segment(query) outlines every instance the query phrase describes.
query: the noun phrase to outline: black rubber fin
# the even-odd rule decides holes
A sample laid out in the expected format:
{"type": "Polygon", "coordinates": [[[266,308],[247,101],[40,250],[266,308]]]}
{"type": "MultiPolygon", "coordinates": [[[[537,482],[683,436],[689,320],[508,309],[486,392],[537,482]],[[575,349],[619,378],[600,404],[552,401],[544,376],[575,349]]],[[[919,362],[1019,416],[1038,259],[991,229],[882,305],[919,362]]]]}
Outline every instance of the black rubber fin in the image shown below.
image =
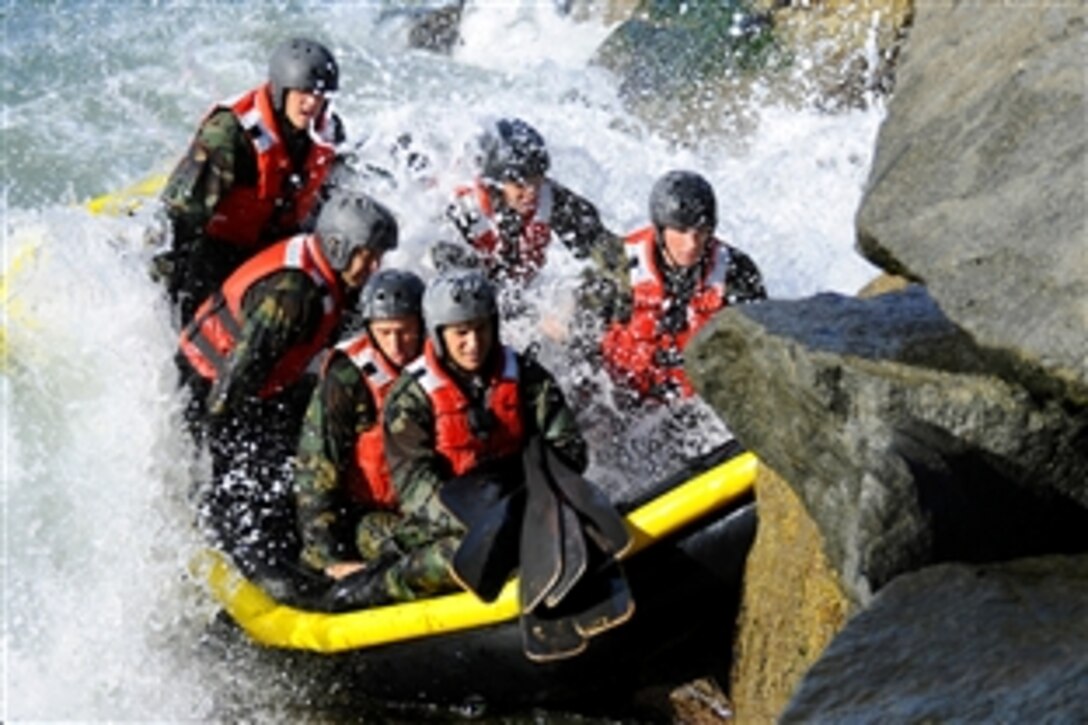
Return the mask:
{"type": "Polygon", "coordinates": [[[574,621],[566,617],[551,617],[547,608],[542,608],[533,612],[523,613],[520,621],[525,655],[534,662],[550,662],[575,656],[586,650],[587,642],[575,627],[574,621]]]}
{"type": "Polygon", "coordinates": [[[563,566],[561,575],[549,591],[545,599],[545,604],[553,608],[566,597],[585,573],[588,565],[588,552],[584,533],[576,511],[568,504],[560,502],[560,538],[563,566]]]}
{"type": "Polygon", "coordinates": [[[519,596],[522,612],[531,612],[538,606],[559,580],[563,572],[563,548],[561,524],[560,502],[554,491],[542,466],[543,460],[539,438],[533,438],[526,450],[524,458],[527,495],[524,518],[521,530],[520,555],[520,585],[519,596]]]}
{"type": "Polygon", "coordinates": [[[521,524],[522,491],[518,490],[500,499],[486,511],[475,516],[475,520],[470,524],[451,562],[451,574],[463,588],[468,589],[485,602],[494,601],[518,565],[518,536],[521,524]]]}
{"type": "Polygon", "coordinates": [[[556,661],[578,655],[587,647],[589,639],[628,621],[634,614],[635,606],[626,578],[619,562],[609,561],[603,566],[584,576],[557,607],[542,605],[530,612],[523,612],[521,622],[524,649],[527,657],[536,662],[556,661]]]}
{"type": "Polygon", "coordinates": [[[616,557],[622,556],[633,543],[633,538],[624,519],[604,493],[568,466],[548,447],[544,453],[547,468],[562,498],[569,502],[585,521],[587,535],[593,538],[604,552],[616,557]]]}
{"type": "Polygon", "coordinates": [[[620,562],[611,561],[602,568],[583,578],[575,589],[563,602],[560,608],[574,610],[570,617],[576,630],[585,637],[589,638],[627,622],[634,614],[635,604],[625,575],[620,562]]]}
{"type": "Polygon", "coordinates": [[[440,486],[438,494],[440,503],[453,516],[467,527],[471,527],[476,520],[489,514],[490,510],[505,496],[509,493],[509,487],[492,476],[482,474],[470,475],[450,479],[440,486]]]}

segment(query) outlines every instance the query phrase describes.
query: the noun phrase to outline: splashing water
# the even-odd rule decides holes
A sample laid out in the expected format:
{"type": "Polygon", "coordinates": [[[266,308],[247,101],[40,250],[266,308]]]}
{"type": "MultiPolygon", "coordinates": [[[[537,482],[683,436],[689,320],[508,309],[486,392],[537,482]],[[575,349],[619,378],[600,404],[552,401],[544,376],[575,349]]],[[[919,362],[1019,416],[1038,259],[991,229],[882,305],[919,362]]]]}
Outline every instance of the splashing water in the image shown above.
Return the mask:
{"type": "MultiPolygon", "coordinates": [[[[720,234],[750,254],[761,267],[772,297],[797,297],[828,289],[852,294],[874,271],[853,253],[852,222],[881,115],[879,108],[835,115],[767,107],[742,152],[726,139],[705,139],[698,148],[677,148],[624,110],[609,74],[586,63],[611,28],[559,16],[552,3],[468,3],[462,26],[463,42],[449,58],[406,49],[402,24],[375,5],[359,3],[108,4],[71,2],[9,4],[3,14],[3,263],[0,377],[3,393],[3,664],[0,714],[7,720],[208,720],[257,711],[270,720],[299,719],[288,707],[291,672],[271,672],[242,653],[223,658],[209,652],[201,635],[215,611],[186,571],[198,543],[188,524],[193,452],[182,430],[172,359],[175,341],[165,303],[146,273],[145,233],[154,226],[152,204],[130,217],[91,216],[77,203],[172,167],[210,103],[247,89],[264,76],[268,49],[287,34],[311,34],[326,41],[338,56],[343,79],[335,103],[360,160],[386,169],[362,182],[399,214],[403,243],[388,264],[412,266],[429,277],[424,251],[431,242],[450,235],[438,222],[451,189],[470,175],[465,149],[482,119],[519,114],[548,139],[554,177],[597,203],[607,226],[620,233],[644,224],[648,189],[663,170],[686,167],[702,171],[719,191],[720,234]],[[427,166],[406,162],[404,135],[427,166]]],[[[665,416],[630,423],[630,455],[653,457],[656,438],[682,427],[681,448],[727,436],[723,423],[696,406],[679,417],[665,416]]],[[[529,298],[542,309],[565,310],[578,263],[563,252],[555,254],[529,298]]],[[[595,471],[609,485],[623,485],[606,452],[596,452],[595,471]]],[[[533,341],[532,325],[510,324],[503,335],[518,348],[533,341]]],[[[566,386],[570,367],[544,357],[566,386]]]]}

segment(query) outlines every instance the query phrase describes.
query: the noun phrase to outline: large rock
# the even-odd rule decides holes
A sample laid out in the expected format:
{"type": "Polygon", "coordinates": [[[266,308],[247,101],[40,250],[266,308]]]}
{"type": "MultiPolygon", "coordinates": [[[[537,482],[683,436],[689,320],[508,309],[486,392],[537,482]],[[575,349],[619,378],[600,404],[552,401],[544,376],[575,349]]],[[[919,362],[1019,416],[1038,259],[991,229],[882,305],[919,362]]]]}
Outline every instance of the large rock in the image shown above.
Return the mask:
{"type": "Polygon", "coordinates": [[[687,369],[702,397],[720,413],[741,442],[790,482],[822,532],[829,557],[850,596],[860,605],[895,576],[938,560],[988,561],[1047,552],[1088,549],[1088,411],[1070,409],[1051,399],[1038,398],[988,372],[986,354],[944,316],[922,287],[916,286],[866,301],[829,293],[798,301],[772,301],[725,310],[696,337],[687,352],[687,369]]]}
{"type": "Polygon", "coordinates": [[[785,723],[840,722],[948,722],[1071,723],[1088,721],[1088,556],[1038,558],[976,568],[959,565],[943,565],[898,579],[878,595],[869,608],[852,619],[811,669],[779,722],[785,723]]]}
{"type": "MultiPolygon", "coordinates": [[[[979,3],[918,0],[887,121],[881,132],[869,188],[858,217],[859,248],[887,271],[924,284],[901,288],[889,277],[879,287],[894,290],[869,300],[826,294],[803,300],[769,302],[726,310],[701,332],[686,350],[687,370],[700,393],[723,417],[740,440],[787,481],[809,518],[856,616],[811,669],[784,717],[784,721],[1085,721],[1088,667],[1088,398],[1088,271],[1086,264],[1085,3],[979,3]]],[[[766,677],[778,686],[749,710],[757,718],[775,719],[774,698],[798,661],[785,659],[766,677]]],[[[761,515],[760,538],[790,540],[787,526],[761,515]]],[[[767,589],[767,609],[790,608],[790,597],[767,589]]],[[[760,641],[752,618],[742,621],[739,642],[760,641]]]]}
{"type": "Polygon", "coordinates": [[[767,467],[761,466],[755,485],[760,522],[745,572],[742,610],[738,623],[729,691],[737,724],[773,722],[786,705],[804,675],[843,625],[851,609],[837,578],[823,552],[823,537],[789,486],[767,467]]]}
{"type": "Polygon", "coordinates": [[[994,368],[1039,392],[1067,397],[1075,404],[1088,405],[1088,187],[1086,153],[1086,4],[1082,2],[980,3],[917,0],[914,26],[900,60],[895,94],[880,133],[867,193],[857,218],[860,250],[883,269],[923,281],[946,314],[990,351],[994,368]]]}

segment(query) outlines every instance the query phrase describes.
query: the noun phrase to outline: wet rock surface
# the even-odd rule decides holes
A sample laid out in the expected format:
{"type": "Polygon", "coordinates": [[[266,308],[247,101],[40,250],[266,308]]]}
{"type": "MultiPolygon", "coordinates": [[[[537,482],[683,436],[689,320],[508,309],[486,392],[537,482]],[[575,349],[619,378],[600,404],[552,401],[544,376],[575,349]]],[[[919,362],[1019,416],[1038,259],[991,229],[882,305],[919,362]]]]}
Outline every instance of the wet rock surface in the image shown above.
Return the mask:
{"type": "Polygon", "coordinates": [[[946,314],[992,354],[994,370],[1038,392],[1088,405],[1088,176],[1085,92],[1086,23],[1084,3],[980,4],[922,2],[899,69],[895,95],[882,128],[867,193],[857,218],[860,251],[882,268],[922,280],[946,314]]]}
{"type": "MultiPolygon", "coordinates": [[[[811,642],[812,629],[761,640],[750,630],[797,608],[782,592],[762,598],[760,618],[742,619],[739,642],[757,643],[739,658],[779,662],[780,686],[760,693],[757,669],[736,668],[731,685],[738,722],[885,721],[1083,721],[1088,650],[1085,646],[1088,558],[1088,257],[1085,107],[1085,5],[1081,3],[983,4],[917,0],[857,226],[860,252],[891,275],[870,286],[862,299],[832,293],[723,311],[689,348],[686,366],[698,389],[744,443],[796,493],[796,512],[814,527],[810,546],[821,549],[854,615],[812,666],[788,670],[791,655],[811,642]],[[798,686],[783,716],[781,694],[798,686]]],[[[759,558],[759,541],[791,537],[783,526],[761,516],[760,538],[749,562],[749,581],[790,571],[790,552],[759,558]]],[[[800,572],[790,583],[802,589],[812,577],[800,572]]]]}
{"type": "Polygon", "coordinates": [[[1088,710],[1088,556],[1025,559],[987,566],[941,565],[901,577],[880,592],[869,607],[852,619],[808,674],[780,721],[784,723],[831,722],[1084,722],[1088,710]]]}

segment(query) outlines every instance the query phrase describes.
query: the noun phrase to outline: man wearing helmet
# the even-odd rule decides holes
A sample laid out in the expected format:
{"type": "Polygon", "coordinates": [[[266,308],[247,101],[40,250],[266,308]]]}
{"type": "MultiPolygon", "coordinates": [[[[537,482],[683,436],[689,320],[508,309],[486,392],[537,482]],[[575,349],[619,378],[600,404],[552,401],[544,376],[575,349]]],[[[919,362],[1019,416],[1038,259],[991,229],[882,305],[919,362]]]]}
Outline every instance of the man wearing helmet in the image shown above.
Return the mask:
{"type": "Polygon", "coordinates": [[[648,202],[652,225],[628,235],[623,244],[596,251],[599,274],[588,283],[585,308],[595,310],[606,320],[601,349],[605,364],[615,381],[634,393],[638,399],[662,401],[694,393],[683,369],[683,351],[690,337],[723,307],[767,298],[758,266],[745,253],[713,236],[717,223],[717,207],[713,189],[704,177],[691,171],[671,171],[656,180],[648,202]]]}
{"type": "MultiPolygon", "coordinates": [[[[334,195],[322,208],[313,234],[300,234],[272,245],[242,265],[199,307],[180,335],[178,365],[192,395],[188,417],[198,438],[209,437],[216,487],[209,507],[224,547],[231,548],[245,533],[232,528],[252,519],[253,497],[248,491],[232,491],[223,481],[245,479],[267,489],[275,488],[284,462],[297,443],[302,411],[309,394],[307,370],[313,358],[336,338],[343,313],[378,266],[384,253],[397,247],[398,229],[392,213],[372,199],[355,192],[334,195]]],[[[274,525],[294,531],[294,516],[289,521],[277,520],[274,525]]]]}
{"type": "Polygon", "coordinates": [[[423,355],[408,366],[387,395],[384,412],[385,449],[403,520],[385,540],[376,543],[376,551],[385,558],[365,593],[365,604],[406,600],[457,588],[449,566],[464,534],[465,527],[442,507],[437,493],[451,478],[485,470],[499,481],[523,481],[522,454],[530,438],[538,435],[570,468],[582,472],[587,466],[587,449],[573,416],[555,379],[534,360],[517,353],[499,342],[498,317],[494,288],[480,270],[446,272],[431,282],[424,295],[423,312],[427,333],[423,355]]]}
{"type": "MultiPolygon", "coordinates": [[[[486,268],[493,279],[527,281],[533,278],[545,262],[547,249],[554,235],[578,257],[583,258],[610,233],[602,226],[597,209],[588,201],[547,176],[550,160],[544,140],[537,130],[519,118],[500,120],[482,136],[480,152],[480,174],[473,186],[459,187],[446,215],[465,240],[482,256],[486,268]]],[[[453,256],[447,247],[438,253],[453,256]]]]}
{"type": "Polygon", "coordinates": [[[182,325],[189,320],[197,305],[245,260],[273,242],[300,231],[318,203],[344,131],[339,118],[329,110],[328,95],[338,89],[339,73],[335,59],[325,46],[306,38],[292,38],[280,44],[272,53],[267,83],[213,107],[201,124],[189,148],[168,179],[162,198],[172,233],[171,249],[155,259],[155,271],[161,276],[180,311],[182,325]]]}
{"type": "Polygon", "coordinates": [[[362,291],[358,309],[361,328],[330,349],[322,362],[319,378],[305,414],[296,457],[294,489],[304,564],[337,580],[363,567],[360,557],[370,558],[366,534],[382,520],[393,522],[390,512],[396,508],[396,497],[385,460],[380,413],[387,393],[403,367],[419,356],[423,343],[422,299],[424,283],[415,273],[387,268],[372,275],[362,291]],[[366,514],[370,526],[353,531],[349,530],[366,514]]]}

